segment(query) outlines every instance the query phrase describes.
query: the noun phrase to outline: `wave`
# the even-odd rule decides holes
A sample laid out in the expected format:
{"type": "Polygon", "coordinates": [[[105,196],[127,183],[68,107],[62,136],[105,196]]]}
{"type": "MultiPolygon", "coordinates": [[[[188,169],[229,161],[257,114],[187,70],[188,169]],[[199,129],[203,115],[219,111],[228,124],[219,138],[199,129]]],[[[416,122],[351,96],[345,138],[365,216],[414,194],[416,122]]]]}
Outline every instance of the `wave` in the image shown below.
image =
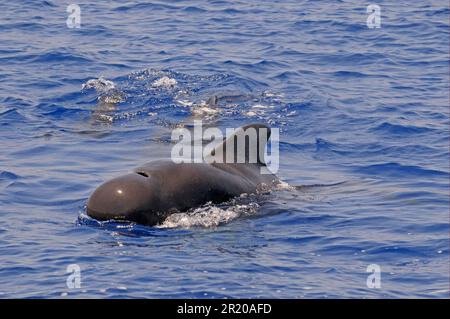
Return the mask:
{"type": "Polygon", "coordinates": [[[405,135],[409,136],[412,134],[421,134],[430,132],[432,129],[427,127],[423,127],[408,125],[394,124],[387,122],[383,122],[383,123],[374,128],[371,129],[372,132],[377,132],[390,135],[405,135]]]}
{"type": "Polygon", "coordinates": [[[375,164],[354,168],[354,171],[364,174],[385,176],[394,177],[404,178],[413,177],[424,177],[428,178],[439,177],[449,177],[449,172],[431,169],[427,169],[422,167],[411,165],[404,165],[393,162],[389,163],[375,164]]]}

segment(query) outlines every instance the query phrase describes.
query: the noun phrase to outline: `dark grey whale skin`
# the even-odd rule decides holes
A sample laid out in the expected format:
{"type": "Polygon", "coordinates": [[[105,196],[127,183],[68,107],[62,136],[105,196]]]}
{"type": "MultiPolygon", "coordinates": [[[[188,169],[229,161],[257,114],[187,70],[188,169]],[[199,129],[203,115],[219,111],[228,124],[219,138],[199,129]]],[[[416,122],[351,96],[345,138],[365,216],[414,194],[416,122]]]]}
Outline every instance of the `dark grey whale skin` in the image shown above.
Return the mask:
{"type": "MultiPolygon", "coordinates": [[[[256,193],[260,185],[272,186],[280,182],[276,176],[271,174],[261,174],[262,163],[183,163],[177,164],[169,160],[152,162],[135,169],[133,173],[118,177],[104,183],[95,190],[88,200],[87,207],[87,212],[90,217],[99,220],[123,220],[130,221],[145,225],[155,225],[161,223],[172,213],[185,211],[202,205],[208,202],[220,203],[245,193],[249,194],[256,193]]],[[[261,124],[256,127],[266,127],[261,124]]]]}

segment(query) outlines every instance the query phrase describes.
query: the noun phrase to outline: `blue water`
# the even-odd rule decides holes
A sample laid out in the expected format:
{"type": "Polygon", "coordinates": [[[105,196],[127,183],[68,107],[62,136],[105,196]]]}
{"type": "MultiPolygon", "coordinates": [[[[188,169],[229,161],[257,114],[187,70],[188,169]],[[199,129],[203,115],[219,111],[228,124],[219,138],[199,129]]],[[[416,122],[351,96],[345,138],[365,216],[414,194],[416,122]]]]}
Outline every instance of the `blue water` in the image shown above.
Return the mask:
{"type": "Polygon", "coordinates": [[[165,2],[77,1],[81,8],[81,29],[67,28],[66,2],[37,0],[33,1],[0,1],[0,217],[0,297],[97,298],[115,297],[222,298],[244,297],[295,298],[350,298],[449,297],[449,10],[447,1],[376,1],[381,7],[381,29],[368,29],[366,3],[359,1],[228,1],[177,1],[165,2]],[[159,227],[146,227],[132,224],[100,223],[86,216],[85,205],[89,195],[100,183],[153,159],[170,157],[170,133],[178,125],[192,125],[193,118],[223,128],[261,121],[280,129],[280,178],[290,185],[340,184],[329,186],[278,189],[269,194],[218,206],[206,206],[159,227]],[[211,111],[201,105],[211,95],[231,92],[252,98],[222,103],[211,111]],[[366,267],[376,263],[381,269],[381,288],[368,288],[366,267]],[[77,264],[81,270],[81,288],[70,289],[66,284],[69,264],[77,264]]]}

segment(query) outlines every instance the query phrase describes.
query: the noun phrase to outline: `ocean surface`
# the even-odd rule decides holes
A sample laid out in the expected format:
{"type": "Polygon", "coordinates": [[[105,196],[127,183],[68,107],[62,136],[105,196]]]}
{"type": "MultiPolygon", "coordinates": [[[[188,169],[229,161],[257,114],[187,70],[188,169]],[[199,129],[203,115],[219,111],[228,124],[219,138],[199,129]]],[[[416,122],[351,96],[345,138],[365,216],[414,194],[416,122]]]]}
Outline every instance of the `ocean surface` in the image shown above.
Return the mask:
{"type": "Polygon", "coordinates": [[[228,1],[171,1],[167,2],[77,1],[81,9],[81,28],[68,28],[66,7],[71,1],[0,1],[0,243],[0,298],[414,298],[449,298],[449,1],[375,1],[381,7],[381,28],[368,28],[366,1],[228,1]],[[204,124],[226,129],[258,121],[280,129],[280,167],[277,175],[289,186],[215,206],[208,205],[177,215],[155,228],[128,223],[98,222],[86,216],[86,199],[100,183],[152,160],[170,158],[172,129],[192,126],[193,119],[202,119],[204,124]],[[369,288],[367,268],[379,269],[380,287],[369,288]],[[204,103],[212,94],[224,97],[217,106],[210,107],[204,103]]]}

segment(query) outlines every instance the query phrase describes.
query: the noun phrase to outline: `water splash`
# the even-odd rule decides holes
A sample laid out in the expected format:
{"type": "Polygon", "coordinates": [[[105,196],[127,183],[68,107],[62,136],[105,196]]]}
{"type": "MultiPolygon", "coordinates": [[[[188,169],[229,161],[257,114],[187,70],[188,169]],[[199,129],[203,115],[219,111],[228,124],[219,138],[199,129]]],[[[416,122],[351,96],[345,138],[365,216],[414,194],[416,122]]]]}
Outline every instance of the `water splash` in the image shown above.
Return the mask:
{"type": "Polygon", "coordinates": [[[244,204],[225,205],[217,206],[209,203],[199,208],[194,209],[184,213],[176,213],[169,216],[161,225],[157,226],[159,228],[190,228],[194,227],[213,228],[230,222],[242,216],[248,216],[256,214],[257,211],[260,206],[257,202],[251,202],[250,203],[244,204]]]}
{"type": "Polygon", "coordinates": [[[152,87],[160,87],[169,88],[173,88],[177,85],[178,81],[177,83],[176,79],[167,77],[168,76],[164,76],[156,80],[152,83],[152,87]]]}
{"type": "Polygon", "coordinates": [[[82,84],[82,91],[89,89],[94,89],[99,93],[105,93],[111,90],[116,88],[116,86],[114,82],[106,79],[102,76],[101,76],[97,79],[91,79],[86,82],[86,83],[82,84]]]}

